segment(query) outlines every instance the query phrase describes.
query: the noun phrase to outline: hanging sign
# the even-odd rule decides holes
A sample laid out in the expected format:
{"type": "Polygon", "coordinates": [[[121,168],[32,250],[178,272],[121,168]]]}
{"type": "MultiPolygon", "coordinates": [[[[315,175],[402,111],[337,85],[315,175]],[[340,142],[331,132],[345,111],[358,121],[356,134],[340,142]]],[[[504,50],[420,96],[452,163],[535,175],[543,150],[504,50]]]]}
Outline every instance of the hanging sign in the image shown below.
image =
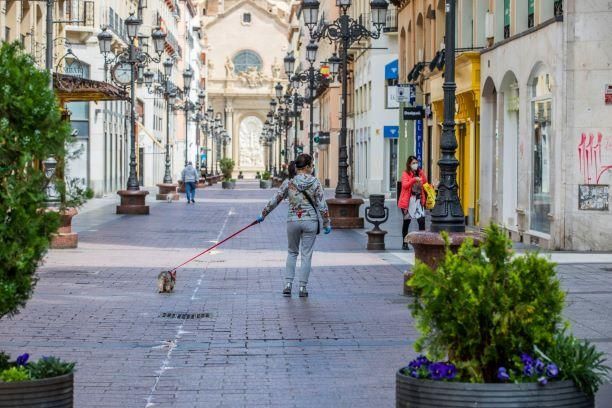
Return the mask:
{"type": "Polygon", "coordinates": [[[397,84],[396,90],[397,92],[397,99],[396,97],[397,102],[402,103],[407,103],[409,102],[410,94],[410,84],[397,84]]]}
{"type": "Polygon", "coordinates": [[[605,104],[608,105],[612,105],[612,86],[611,84],[607,84],[605,88],[605,104]]]}
{"type": "Polygon", "coordinates": [[[414,107],[404,107],[403,110],[403,119],[406,120],[419,120],[424,118],[425,111],[424,110],[423,106],[418,106],[414,107]]]}
{"type": "Polygon", "coordinates": [[[416,156],[418,160],[420,167],[422,167],[423,149],[423,120],[420,119],[416,121],[415,131],[416,135],[415,139],[416,143],[416,156]]]}

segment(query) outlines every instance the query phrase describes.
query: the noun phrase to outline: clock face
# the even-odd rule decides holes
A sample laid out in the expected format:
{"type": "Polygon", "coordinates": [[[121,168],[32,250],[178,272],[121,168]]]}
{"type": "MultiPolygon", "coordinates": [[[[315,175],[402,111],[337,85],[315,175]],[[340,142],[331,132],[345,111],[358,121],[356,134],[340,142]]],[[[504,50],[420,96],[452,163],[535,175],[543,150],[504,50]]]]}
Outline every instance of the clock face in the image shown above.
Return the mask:
{"type": "Polygon", "coordinates": [[[125,85],[129,84],[131,80],[132,66],[129,64],[124,62],[116,65],[113,72],[114,79],[119,82],[125,85]]]}

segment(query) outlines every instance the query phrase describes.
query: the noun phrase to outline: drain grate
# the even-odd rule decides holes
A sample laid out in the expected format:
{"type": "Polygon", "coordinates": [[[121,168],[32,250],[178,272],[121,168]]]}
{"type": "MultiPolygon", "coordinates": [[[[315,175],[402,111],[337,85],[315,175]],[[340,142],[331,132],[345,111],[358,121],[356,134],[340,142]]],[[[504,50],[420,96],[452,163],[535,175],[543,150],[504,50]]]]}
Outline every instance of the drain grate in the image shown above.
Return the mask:
{"type": "Polygon", "coordinates": [[[185,320],[199,319],[210,318],[212,314],[208,313],[190,313],[170,312],[162,312],[164,313],[160,313],[159,317],[164,318],[171,318],[185,320]]]}

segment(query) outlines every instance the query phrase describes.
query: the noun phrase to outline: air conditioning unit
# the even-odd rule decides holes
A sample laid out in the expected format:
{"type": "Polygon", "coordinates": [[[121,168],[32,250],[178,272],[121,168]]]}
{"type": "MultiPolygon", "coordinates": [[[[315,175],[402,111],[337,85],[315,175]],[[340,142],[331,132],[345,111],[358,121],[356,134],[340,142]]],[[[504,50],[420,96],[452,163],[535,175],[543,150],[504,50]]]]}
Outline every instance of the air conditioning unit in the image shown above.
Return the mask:
{"type": "Polygon", "coordinates": [[[488,39],[493,39],[495,36],[495,28],[494,30],[495,24],[495,18],[494,13],[487,11],[485,19],[485,37],[488,39]]]}

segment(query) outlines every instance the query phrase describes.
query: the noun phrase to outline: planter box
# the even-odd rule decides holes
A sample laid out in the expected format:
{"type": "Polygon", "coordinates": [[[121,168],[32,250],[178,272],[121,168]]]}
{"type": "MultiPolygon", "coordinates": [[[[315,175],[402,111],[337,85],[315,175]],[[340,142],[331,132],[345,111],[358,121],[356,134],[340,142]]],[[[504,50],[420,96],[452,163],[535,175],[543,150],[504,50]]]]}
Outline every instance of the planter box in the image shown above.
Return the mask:
{"type": "Polygon", "coordinates": [[[260,188],[264,189],[268,189],[272,187],[272,181],[270,180],[260,180],[260,188]]]}
{"type": "Polygon", "coordinates": [[[73,373],[66,375],[47,379],[8,383],[0,383],[0,408],[40,408],[50,407],[57,408],[73,408],[73,386],[74,380],[73,373]]]}
{"type": "Polygon", "coordinates": [[[571,408],[594,408],[594,398],[590,398],[576,388],[572,381],[552,381],[543,386],[536,383],[510,384],[480,384],[436,381],[417,379],[405,375],[398,371],[396,375],[396,407],[407,408],[427,407],[462,408],[571,408]]]}
{"type": "Polygon", "coordinates": [[[223,181],[222,184],[222,188],[225,189],[235,189],[235,182],[229,181],[223,181]]]}

